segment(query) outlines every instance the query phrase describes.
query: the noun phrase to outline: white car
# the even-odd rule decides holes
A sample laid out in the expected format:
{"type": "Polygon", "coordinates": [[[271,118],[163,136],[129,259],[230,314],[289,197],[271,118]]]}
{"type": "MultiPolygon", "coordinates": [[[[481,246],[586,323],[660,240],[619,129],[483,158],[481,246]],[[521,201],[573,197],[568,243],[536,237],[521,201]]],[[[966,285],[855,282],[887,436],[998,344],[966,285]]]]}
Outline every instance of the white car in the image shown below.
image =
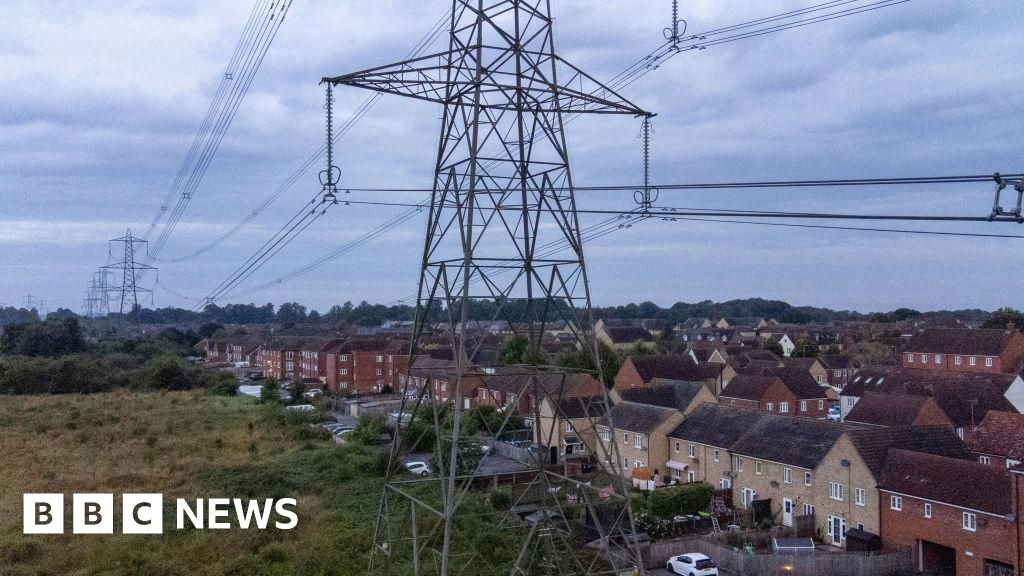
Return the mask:
{"type": "Polygon", "coordinates": [[[832,406],[829,410],[827,416],[827,420],[834,422],[839,422],[841,419],[841,409],[837,406],[832,406]]]}
{"type": "Polygon", "coordinates": [[[323,395],[322,389],[317,388],[313,388],[303,393],[303,397],[308,399],[312,399],[323,395]]]}
{"type": "Polygon", "coordinates": [[[717,567],[713,561],[706,555],[699,553],[688,553],[672,557],[666,562],[666,568],[673,573],[682,576],[718,576],[719,572],[717,567]]]}
{"type": "Polygon", "coordinates": [[[420,461],[411,461],[404,464],[406,470],[413,474],[424,476],[428,476],[430,473],[430,469],[429,465],[424,462],[420,461]]]}

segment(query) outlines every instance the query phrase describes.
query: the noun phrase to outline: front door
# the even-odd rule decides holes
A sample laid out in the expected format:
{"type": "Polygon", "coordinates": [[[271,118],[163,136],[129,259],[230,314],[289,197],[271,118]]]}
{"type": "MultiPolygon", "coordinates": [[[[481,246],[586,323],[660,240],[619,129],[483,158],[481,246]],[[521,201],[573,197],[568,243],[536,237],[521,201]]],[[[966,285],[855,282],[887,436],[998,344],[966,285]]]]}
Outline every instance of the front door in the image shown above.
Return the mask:
{"type": "Polygon", "coordinates": [[[832,545],[841,547],[845,536],[846,527],[844,518],[829,516],[828,519],[828,529],[830,537],[830,542],[832,545]]]}
{"type": "Polygon", "coordinates": [[[793,501],[787,498],[783,500],[783,525],[788,527],[792,527],[793,523],[793,501]]]}

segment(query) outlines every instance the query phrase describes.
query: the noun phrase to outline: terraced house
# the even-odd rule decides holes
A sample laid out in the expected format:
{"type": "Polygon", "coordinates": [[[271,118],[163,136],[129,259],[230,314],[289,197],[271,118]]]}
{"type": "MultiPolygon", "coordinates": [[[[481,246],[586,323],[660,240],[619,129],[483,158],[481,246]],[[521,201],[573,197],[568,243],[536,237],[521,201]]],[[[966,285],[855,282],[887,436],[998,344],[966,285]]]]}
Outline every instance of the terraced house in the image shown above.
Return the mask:
{"type": "Polygon", "coordinates": [[[710,404],[702,404],[694,409],[668,436],[671,457],[667,465],[673,478],[684,479],[688,482],[704,482],[718,489],[732,489],[733,472],[730,448],[762,415],[754,410],[710,404]]]}
{"type": "MultiPolygon", "coordinates": [[[[669,454],[668,435],[683,419],[683,413],[676,409],[622,401],[614,405],[610,412],[617,436],[615,440],[618,450],[623,475],[641,482],[652,480],[656,482],[663,481],[669,454]]],[[[611,431],[600,425],[598,431],[601,441],[610,446],[611,440],[611,431]]]]}

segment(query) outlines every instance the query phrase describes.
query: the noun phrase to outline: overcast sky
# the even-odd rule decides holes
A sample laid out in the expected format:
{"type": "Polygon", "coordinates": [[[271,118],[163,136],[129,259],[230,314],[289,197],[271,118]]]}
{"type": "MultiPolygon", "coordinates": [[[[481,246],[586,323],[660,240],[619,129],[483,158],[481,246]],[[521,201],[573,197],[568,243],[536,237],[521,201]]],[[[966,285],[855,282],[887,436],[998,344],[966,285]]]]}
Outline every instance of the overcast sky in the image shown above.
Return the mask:
{"type": "MultiPolygon", "coordinates": [[[[1024,172],[1024,91],[1024,4],[1018,0],[950,1],[916,0],[895,7],[677,56],[623,92],[637,104],[656,113],[652,173],[656,183],[955,175],[1024,172]]],[[[253,4],[248,0],[94,0],[79,2],[7,0],[0,37],[0,303],[20,305],[26,294],[78,310],[89,275],[108,260],[108,239],[146,228],[168,190],[215,91],[253,4]]],[[[586,247],[596,305],[651,300],[660,304],[757,296],[842,309],[872,310],[1023,306],[1020,288],[1024,239],[963,238],[749,226],[723,223],[650,221],[603,237],[586,247]]],[[[322,77],[401,60],[451,4],[445,0],[296,0],[200,188],[162,256],[171,259],[202,247],[234,225],[275,189],[323,143],[322,77]]],[[[666,206],[885,213],[988,215],[995,187],[985,184],[934,187],[664,192],[659,203],[666,206]]],[[[429,187],[439,124],[437,106],[387,96],[337,146],[344,186],[429,187]]],[[[225,301],[298,302],[320,309],[348,300],[386,302],[414,293],[425,218],[416,217],[395,232],[286,285],[225,301]]],[[[610,78],[661,43],[670,0],[552,0],[561,54],[601,80],[610,78]]],[[[158,263],[160,282],[178,294],[201,299],[320,188],[313,170],[251,224],[215,250],[184,263],[158,263]]],[[[576,182],[583,185],[628,184],[641,179],[639,122],[630,118],[586,117],[570,124],[568,136],[576,182]]],[[[389,207],[338,206],[244,285],[242,290],[272,280],[358,236],[400,211],[389,207]]],[[[817,0],[682,0],[681,14],[697,32],[809,6],[817,0]]],[[[1024,235],[1024,227],[1013,224],[899,224],[895,227],[1024,235]]],[[[580,192],[582,208],[631,209],[632,194],[580,192]]],[[[338,116],[345,119],[369,94],[355,88],[336,91],[338,116]]],[[[156,306],[194,303],[156,288],[156,306]]],[[[386,200],[419,202],[420,196],[402,193],[386,200]]],[[[380,199],[365,192],[352,199],[380,199]]],[[[584,225],[603,218],[587,214],[584,225]]]]}

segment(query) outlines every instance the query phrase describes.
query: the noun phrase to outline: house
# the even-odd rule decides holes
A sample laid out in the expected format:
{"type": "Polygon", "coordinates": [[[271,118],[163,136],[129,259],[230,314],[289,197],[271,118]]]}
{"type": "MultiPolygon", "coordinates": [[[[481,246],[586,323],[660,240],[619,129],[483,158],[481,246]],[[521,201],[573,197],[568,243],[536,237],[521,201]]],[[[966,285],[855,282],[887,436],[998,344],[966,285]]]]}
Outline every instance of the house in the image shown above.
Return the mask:
{"type": "Polygon", "coordinates": [[[784,367],[801,369],[808,372],[817,383],[822,386],[829,384],[829,374],[827,370],[817,357],[803,357],[801,358],[783,358],[782,363],[784,367]]]}
{"type": "Polygon", "coordinates": [[[684,414],[688,414],[698,406],[705,403],[712,403],[717,404],[718,400],[710,390],[705,382],[692,382],[655,378],[649,385],[640,387],[624,388],[620,390],[612,389],[611,394],[614,402],[624,401],[676,409],[684,414]]]}
{"type": "Polygon", "coordinates": [[[408,342],[403,340],[389,341],[377,338],[361,338],[356,337],[345,340],[334,340],[324,345],[319,354],[323,367],[321,378],[331,391],[346,395],[379,393],[388,388],[395,390],[399,381],[399,375],[406,370],[409,346],[408,342]]]}
{"type": "Polygon", "coordinates": [[[733,474],[730,447],[754,425],[763,413],[755,410],[711,404],[702,404],[689,413],[681,423],[668,434],[670,449],[670,459],[666,464],[671,477],[681,480],[685,477],[687,482],[703,482],[721,489],[731,489],[733,474]]]}
{"type": "Polygon", "coordinates": [[[493,374],[485,375],[476,390],[476,404],[482,406],[492,406],[499,409],[504,409],[510,407],[528,419],[535,417],[535,410],[540,400],[548,396],[557,400],[564,398],[584,398],[603,397],[604,387],[593,375],[581,373],[542,373],[530,375],[514,371],[499,370],[493,374]]]}
{"type": "Polygon", "coordinates": [[[689,355],[699,364],[709,363],[726,364],[726,357],[725,348],[721,343],[701,342],[697,342],[690,345],[689,355]]]}
{"type": "Polygon", "coordinates": [[[595,337],[600,341],[615,349],[622,350],[626,350],[631,348],[635,345],[651,348],[655,347],[654,336],[647,330],[638,326],[605,326],[600,329],[595,329],[595,337]]]}
{"type": "Polygon", "coordinates": [[[922,330],[912,336],[901,356],[902,367],[911,369],[939,370],[957,372],[1016,373],[1024,357],[1024,335],[1019,330],[948,328],[933,328],[922,330]]]}
{"type": "Polygon", "coordinates": [[[868,391],[847,415],[843,421],[880,426],[944,426],[953,427],[953,423],[933,398],[903,394],[891,394],[868,391]]]}
{"type": "Polygon", "coordinates": [[[691,356],[677,355],[647,355],[649,356],[628,357],[624,360],[614,380],[614,388],[620,390],[631,387],[635,387],[648,385],[655,378],[686,381],[702,381],[708,384],[713,392],[721,391],[722,379],[722,365],[711,363],[698,365],[691,356]]]}
{"type": "Polygon", "coordinates": [[[555,446],[560,458],[593,457],[595,461],[606,461],[606,455],[603,451],[608,447],[597,442],[597,424],[606,413],[607,406],[603,395],[588,397],[583,396],[559,398],[549,396],[542,398],[539,408],[539,424],[535,429],[537,443],[550,448],[555,446]]]}
{"type": "Polygon", "coordinates": [[[1020,503],[1013,497],[1017,474],[1006,469],[958,459],[897,449],[889,451],[879,484],[881,537],[886,548],[910,548],[917,569],[931,573],[954,573],[960,576],[1011,576],[1017,574],[1021,556],[1020,503]]]}
{"type": "Polygon", "coordinates": [[[854,372],[850,356],[838,354],[820,354],[817,358],[823,367],[827,372],[827,381],[829,385],[836,389],[841,391],[846,385],[854,372]]]}
{"type": "MultiPolygon", "coordinates": [[[[453,400],[458,382],[458,367],[456,362],[449,358],[439,358],[421,355],[416,357],[408,371],[399,374],[400,389],[408,396],[417,396],[422,393],[425,399],[435,402],[443,403],[453,400]]],[[[461,394],[464,409],[473,408],[483,374],[476,366],[464,361],[466,369],[461,383],[462,387],[461,394]]]]}
{"type": "Polygon", "coordinates": [[[1004,412],[992,410],[987,413],[979,426],[965,436],[965,443],[980,463],[1005,468],[1012,468],[1024,462],[1024,415],[1018,413],[1004,412]]]}
{"type": "MultiPolygon", "coordinates": [[[[651,477],[657,483],[663,479],[669,457],[668,435],[683,419],[683,413],[676,409],[624,401],[614,405],[609,412],[611,422],[618,436],[616,440],[622,474],[628,478],[639,477],[651,477]]],[[[601,440],[607,446],[611,445],[611,432],[606,426],[598,425],[598,430],[601,440]]]]}
{"type": "Polygon", "coordinates": [[[737,375],[720,394],[720,401],[723,405],[738,406],[793,416],[813,418],[824,418],[831,404],[825,392],[805,370],[784,368],[767,370],[761,376],[737,375]]]}
{"type": "Polygon", "coordinates": [[[259,363],[264,377],[280,380],[292,380],[304,377],[302,367],[303,352],[317,351],[325,343],[322,339],[314,337],[294,336],[279,336],[270,339],[269,343],[261,348],[259,363]]]}

